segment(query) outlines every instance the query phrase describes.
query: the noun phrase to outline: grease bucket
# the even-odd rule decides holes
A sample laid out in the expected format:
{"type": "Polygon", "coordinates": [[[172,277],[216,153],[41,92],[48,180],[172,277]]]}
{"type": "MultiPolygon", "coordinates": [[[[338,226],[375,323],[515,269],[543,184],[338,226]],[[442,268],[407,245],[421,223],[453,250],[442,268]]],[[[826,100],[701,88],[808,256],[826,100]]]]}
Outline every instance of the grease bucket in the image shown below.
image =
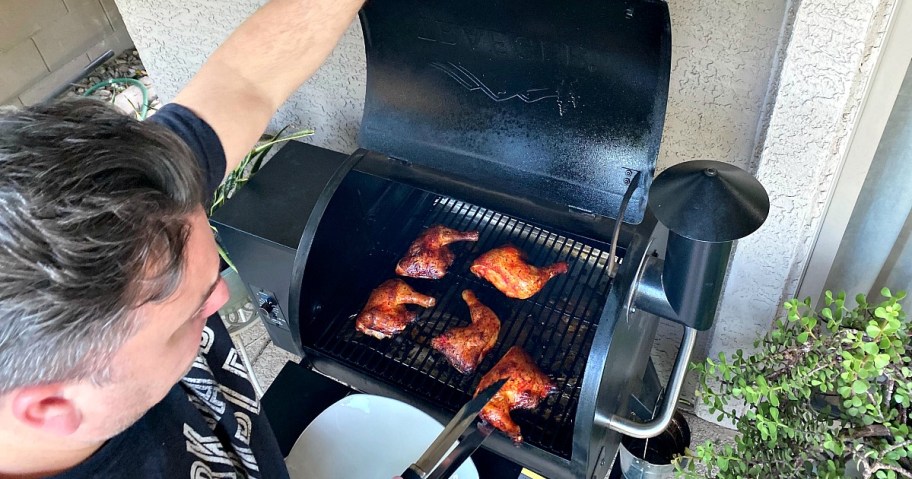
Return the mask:
{"type": "Polygon", "coordinates": [[[682,414],[676,410],[668,427],[659,435],[653,438],[645,439],[640,439],[624,436],[621,441],[620,454],[621,470],[625,478],[633,479],[674,478],[675,466],[672,462],[674,458],[685,454],[685,450],[690,446],[691,434],[688,424],[682,414]]]}

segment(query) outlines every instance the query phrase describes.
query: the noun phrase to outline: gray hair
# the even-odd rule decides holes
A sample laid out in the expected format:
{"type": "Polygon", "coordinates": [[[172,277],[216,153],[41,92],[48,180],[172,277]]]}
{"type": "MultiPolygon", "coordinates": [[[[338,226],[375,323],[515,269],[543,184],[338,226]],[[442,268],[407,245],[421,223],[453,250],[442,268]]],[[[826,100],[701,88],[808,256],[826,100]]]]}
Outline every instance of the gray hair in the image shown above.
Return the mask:
{"type": "Polygon", "coordinates": [[[31,107],[0,110],[0,396],[22,386],[88,379],[102,382],[113,355],[136,329],[135,309],[144,304],[159,301],[171,295],[179,283],[184,265],[184,247],[190,230],[187,215],[204,202],[199,169],[189,148],[170,130],[152,122],[138,122],[95,100],[74,99],[31,107]]]}

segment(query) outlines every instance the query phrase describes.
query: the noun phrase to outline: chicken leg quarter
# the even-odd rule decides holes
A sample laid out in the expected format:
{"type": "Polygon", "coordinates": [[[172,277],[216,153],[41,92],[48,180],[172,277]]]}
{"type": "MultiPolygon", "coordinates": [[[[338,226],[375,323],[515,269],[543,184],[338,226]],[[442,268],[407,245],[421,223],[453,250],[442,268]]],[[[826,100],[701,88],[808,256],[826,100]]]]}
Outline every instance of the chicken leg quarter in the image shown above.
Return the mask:
{"type": "Polygon", "coordinates": [[[528,264],[524,253],[512,245],[506,245],[491,250],[478,257],[470,267],[470,271],[477,276],[487,280],[508,297],[523,299],[527,299],[540,291],[552,277],[568,272],[568,266],[566,262],[557,262],[549,266],[539,267],[528,264]]]}
{"type": "Polygon", "coordinates": [[[461,293],[463,299],[469,307],[472,323],[466,326],[453,328],[434,338],[431,342],[432,347],[442,353],[453,367],[463,374],[471,374],[486,355],[497,342],[501,324],[499,319],[492,310],[480,302],[471,290],[465,290],[461,293]]]}
{"type": "Polygon", "coordinates": [[[543,399],[555,390],[553,383],[534,363],[529,355],[521,347],[513,346],[488,373],[484,375],[476,390],[475,396],[493,383],[503,378],[510,378],[500,390],[482,410],[480,417],[507,434],[517,443],[523,441],[519,425],[515,423],[510,415],[512,409],[535,409],[543,399]]]}
{"type": "Polygon", "coordinates": [[[398,279],[390,279],[383,283],[372,292],[366,304],[356,319],[356,329],[363,333],[379,339],[386,339],[400,333],[417,318],[418,313],[407,309],[406,304],[415,304],[426,308],[434,306],[436,302],[435,298],[418,293],[402,280],[398,279]]]}
{"type": "Polygon", "coordinates": [[[398,275],[416,278],[433,279],[439,279],[446,275],[447,270],[453,263],[455,256],[447,245],[454,242],[463,241],[478,241],[480,234],[476,231],[470,231],[462,232],[439,225],[434,225],[425,230],[411,245],[405,255],[397,264],[395,271],[398,275]]]}

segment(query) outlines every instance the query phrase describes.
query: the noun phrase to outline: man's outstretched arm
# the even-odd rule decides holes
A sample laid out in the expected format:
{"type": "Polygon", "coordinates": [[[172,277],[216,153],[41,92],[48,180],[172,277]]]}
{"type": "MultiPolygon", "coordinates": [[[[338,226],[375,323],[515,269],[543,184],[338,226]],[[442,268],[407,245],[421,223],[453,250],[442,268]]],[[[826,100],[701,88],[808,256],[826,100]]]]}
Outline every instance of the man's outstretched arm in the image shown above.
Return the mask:
{"type": "Polygon", "coordinates": [[[355,16],[364,0],[272,0],[257,11],[226,39],[173,101],[191,109],[213,128],[222,142],[227,160],[227,172],[232,171],[263,133],[270,119],[284,101],[315,72],[332,50],[355,16]]]}

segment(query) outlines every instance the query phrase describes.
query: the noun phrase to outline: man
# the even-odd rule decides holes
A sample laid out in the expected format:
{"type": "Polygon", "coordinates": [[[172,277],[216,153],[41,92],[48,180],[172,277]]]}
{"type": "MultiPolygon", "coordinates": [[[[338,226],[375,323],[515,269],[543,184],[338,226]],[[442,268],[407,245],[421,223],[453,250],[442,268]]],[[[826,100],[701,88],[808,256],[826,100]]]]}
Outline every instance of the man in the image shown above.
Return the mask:
{"type": "Polygon", "coordinates": [[[180,94],[151,119],[140,124],[88,99],[0,112],[0,478],[162,477],[166,478],[287,477],[278,449],[223,325],[215,313],[227,298],[226,286],[219,278],[219,260],[203,205],[225,173],[232,170],[259,137],[277,108],[318,68],[353,19],[362,0],[273,0],[252,16],[227,39],[180,94]]]}

